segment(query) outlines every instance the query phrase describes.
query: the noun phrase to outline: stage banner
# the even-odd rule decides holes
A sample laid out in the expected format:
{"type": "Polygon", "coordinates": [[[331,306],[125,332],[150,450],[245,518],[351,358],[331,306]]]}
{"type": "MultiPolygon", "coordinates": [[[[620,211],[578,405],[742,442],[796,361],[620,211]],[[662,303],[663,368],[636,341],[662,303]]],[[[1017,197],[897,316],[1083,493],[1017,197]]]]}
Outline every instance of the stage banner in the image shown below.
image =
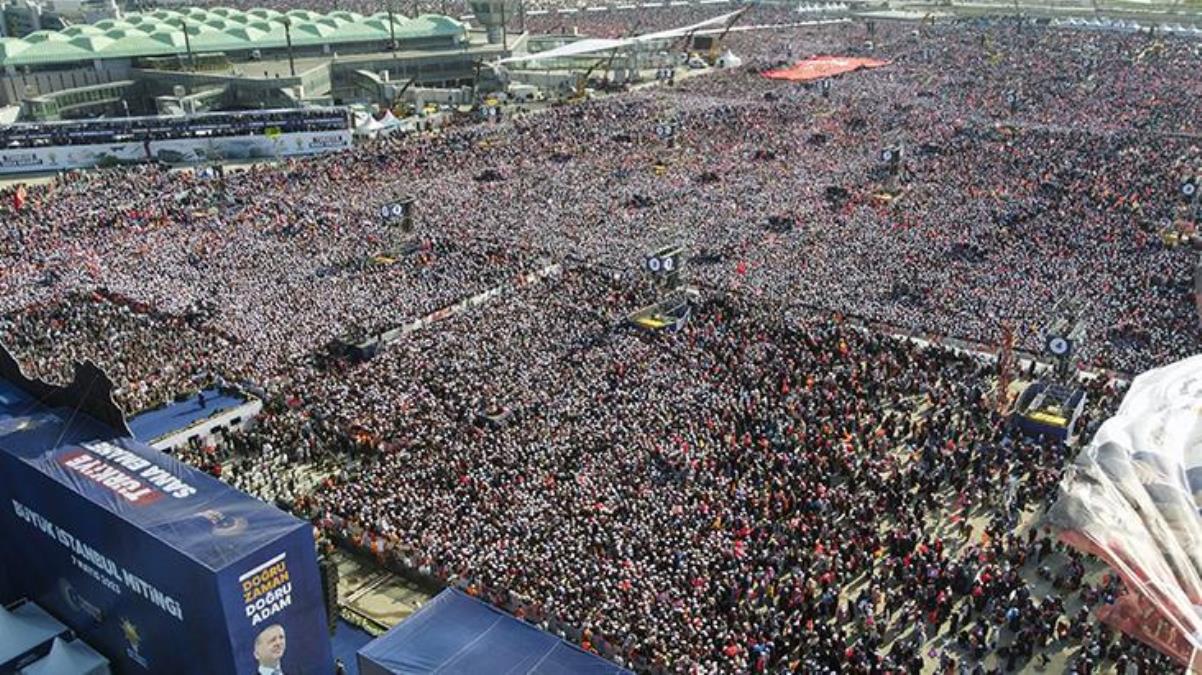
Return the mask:
{"type": "Polygon", "coordinates": [[[154,161],[170,164],[186,164],[267,159],[312,155],[348,149],[353,145],[350,129],[340,131],[281,133],[272,136],[260,135],[158,140],[145,143],[139,142],[0,149],[0,175],[62,171],[89,168],[110,164],[154,161]]]}
{"type": "Polygon", "coordinates": [[[42,605],[114,662],[117,673],[227,674],[328,675],[333,671],[328,632],[311,526],[129,438],[111,438],[106,427],[72,411],[40,411],[19,420],[5,418],[0,404],[0,526],[6,545],[0,548],[0,562],[8,573],[5,604],[23,595],[42,605]]]}

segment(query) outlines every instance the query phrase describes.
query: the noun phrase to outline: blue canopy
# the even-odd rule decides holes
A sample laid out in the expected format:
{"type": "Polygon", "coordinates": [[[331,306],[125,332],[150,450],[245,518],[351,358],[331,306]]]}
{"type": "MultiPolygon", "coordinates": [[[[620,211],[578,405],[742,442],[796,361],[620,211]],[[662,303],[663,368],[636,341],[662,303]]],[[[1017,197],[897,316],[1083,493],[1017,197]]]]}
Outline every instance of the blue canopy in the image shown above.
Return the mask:
{"type": "Polygon", "coordinates": [[[27,654],[36,650],[67,630],[66,626],[59,622],[38,606],[31,602],[26,602],[8,611],[0,605],[0,672],[27,654]]]}
{"type": "Polygon", "coordinates": [[[69,642],[57,637],[48,655],[20,670],[19,675],[59,675],[67,673],[74,675],[110,675],[109,661],[79,639],[69,642]]]}
{"type": "Polygon", "coordinates": [[[584,651],[558,638],[455,589],[447,589],[393,629],[365,646],[358,654],[360,675],[417,675],[425,673],[476,675],[483,673],[512,675],[535,674],[542,675],[577,674],[616,675],[630,672],[602,658],[584,651]]]}

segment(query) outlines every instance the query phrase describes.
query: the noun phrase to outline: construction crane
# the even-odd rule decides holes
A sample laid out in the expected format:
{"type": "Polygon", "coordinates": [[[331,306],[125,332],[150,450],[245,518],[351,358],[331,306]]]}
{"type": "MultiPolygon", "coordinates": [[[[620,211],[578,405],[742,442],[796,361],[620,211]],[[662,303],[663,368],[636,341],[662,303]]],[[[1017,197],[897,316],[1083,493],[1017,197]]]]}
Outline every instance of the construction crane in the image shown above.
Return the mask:
{"type": "Polygon", "coordinates": [[[607,59],[603,59],[599,60],[592,65],[577,78],[576,85],[570,101],[575,102],[581,101],[587,98],[587,84],[590,76],[600,65],[607,63],[611,63],[617,52],[617,47],[611,50],[611,56],[607,59]]]}
{"type": "Polygon", "coordinates": [[[744,15],[750,6],[747,6],[737,12],[726,25],[723,30],[713,42],[709,51],[708,58],[710,65],[714,65],[720,56],[720,50],[724,39],[732,28],[744,15]]]}
{"type": "Polygon", "coordinates": [[[926,36],[929,28],[931,28],[934,24],[934,14],[928,11],[919,22],[918,32],[921,36],[926,36]]]}
{"type": "Polygon", "coordinates": [[[1146,47],[1138,53],[1135,59],[1136,63],[1142,63],[1150,57],[1160,57],[1164,52],[1165,46],[1163,40],[1157,38],[1154,42],[1146,47]]]}
{"type": "Polygon", "coordinates": [[[603,73],[604,81],[609,82],[609,75],[613,69],[613,64],[618,54],[618,50],[614,49],[611,53],[610,57],[606,63],[603,73]]]}
{"type": "MultiPolygon", "coordinates": [[[[614,47],[607,58],[600,59],[589,67],[581,76],[577,78],[576,86],[571,101],[577,102],[585,99],[588,80],[591,75],[597,68],[603,64],[606,66],[603,72],[608,74],[618,53],[619,47],[614,47]]],[[[633,27],[624,35],[619,39],[625,39],[636,33],[642,24],[643,18],[639,17],[633,27]]]]}
{"type": "Polygon", "coordinates": [[[401,98],[406,91],[416,82],[417,78],[416,75],[407,81],[401,88],[394,93],[389,107],[394,111],[396,110],[401,98]]]}
{"type": "Polygon", "coordinates": [[[478,96],[478,86],[480,73],[483,61],[478,58],[474,64],[474,72],[472,82],[472,98],[474,102],[478,96]]]}

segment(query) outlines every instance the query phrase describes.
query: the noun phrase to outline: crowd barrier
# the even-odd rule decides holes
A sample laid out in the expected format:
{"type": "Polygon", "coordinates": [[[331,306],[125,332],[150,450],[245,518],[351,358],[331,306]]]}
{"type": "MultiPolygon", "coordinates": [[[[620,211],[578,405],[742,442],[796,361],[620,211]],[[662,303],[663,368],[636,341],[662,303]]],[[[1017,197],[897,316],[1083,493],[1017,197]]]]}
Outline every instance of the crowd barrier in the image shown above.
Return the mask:
{"type": "MultiPolygon", "coordinates": [[[[821,314],[826,314],[842,322],[873,332],[890,335],[923,345],[933,345],[959,353],[972,355],[996,363],[999,355],[1000,345],[984,343],[967,338],[939,334],[900,326],[858,315],[842,313],[829,308],[807,303],[797,303],[793,305],[821,314]]],[[[1034,373],[1042,373],[1054,369],[1054,363],[1040,354],[1016,348],[1013,352],[1016,364],[1023,368],[1031,368],[1034,373]]],[[[1131,373],[1101,368],[1080,368],[1077,375],[1084,380],[1102,379],[1108,382],[1129,383],[1133,377],[1131,373]]],[[[707,290],[743,297],[744,293],[737,289],[719,289],[711,285],[701,285],[707,290]]]]}
{"type": "Polygon", "coordinates": [[[458,302],[435,311],[428,315],[384,332],[374,338],[382,344],[390,344],[413,332],[419,330],[468,310],[485,304],[507,292],[539,281],[562,270],[560,264],[549,264],[535,271],[520,275],[514,282],[504,283],[458,302]]]}

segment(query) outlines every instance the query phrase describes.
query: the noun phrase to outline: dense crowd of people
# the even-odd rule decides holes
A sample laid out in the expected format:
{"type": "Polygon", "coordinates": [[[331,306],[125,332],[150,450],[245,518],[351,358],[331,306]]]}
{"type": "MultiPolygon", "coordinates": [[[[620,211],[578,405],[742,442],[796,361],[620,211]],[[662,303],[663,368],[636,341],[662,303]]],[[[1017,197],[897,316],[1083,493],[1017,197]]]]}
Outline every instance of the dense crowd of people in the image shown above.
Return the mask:
{"type": "MultiPolygon", "coordinates": [[[[1032,523],[1054,490],[1071,448],[1021,437],[997,411],[996,368],[981,357],[915,345],[890,333],[937,335],[996,345],[1006,325],[1030,351],[1061,297],[1079,298],[1091,335],[1079,357],[1089,368],[1137,372],[1196,351],[1200,334],[1191,291],[1197,253],[1163,235],[1189,218],[1177,187],[1199,167],[1197,45],[1141,35],[1082,34],[1008,26],[845,26],[731,33],[727,43],[748,66],[504,121],[372,142],[349,152],[231,173],[218,180],[150,167],[69,175],[0,201],[0,335],[34,375],[62,379],[76,359],[91,358],[111,372],[123,408],[140,411],[216,381],[262,391],[267,410],[256,429],[179,451],[186,459],[252,493],[288,502],[342,541],[363,544],[391,563],[457,585],[632,668],[653,672],[871,672],[924,666],[944,672],[1010,672],[1064,653],[1073,672],[1164,672],[1165,661],[1091,621],[1089,609],[1125,591],[1032,523]],[[686,276],[702,295],[680,332],[652,335],[626,326],[625,316],[655,298],[641,268],[644,254],[669,242],[686,246],[686,276]],[[762,78],[758,72],[817,52],[884,57],[887,66],[837,77],[829,89],[762,78]],[[362,365],[326,358],[331,340],[363,339],[492,289],[504,291],[489,301],[415,330],[362,365]],[[378,206],[399,191],[416,197],[418,227],[409,235],[379,221],[378,206]],[[878,157],[884,147],[903,148],[904,160],[894,176],[878,157]],[[330,477],[315,484],[301,466],[321,466],[330,477]],[[519,276],[554,267],[545,279],[518,284],[519,276]]],[[[1120,391],[1105,376],[1092,383],[1084,436],[1113,409],[1120,391]]]]}
{"type": "MultiPolygon", "coordinates": [[[[1185,208],[1177,187],[1199,161],[1190,99],[1196,92],[1194,44],[1135,36],[1085,35],[1051,31],[1016,33],[958,28],[922,39],[895,30],[876,52],[894,60],[887,68],[838,78],[828,99],[812,88],[760,78],[753,67],[685,81],[671,89],[641,92],[440,136],[393,139],[346,154],[253,171],[216,181],[153,169],[75,177],[54,188],[31,188],[25,209],[5,212],[3,311],[98,285],[174,314],[208,301],[212,323],[242,340],[246,375],[269,380],[325,339],[418,316],[532,267],[539,260],[572,254],[629,269],[638,264],[644,251],[672,240],[690,247],[698,280],[721,288],[742,287],[911,329],[995,342],[1001,322],[1012,322],[1030,349],[1057,299],[1069,293],[1088,296],[1091,341],[1084,356],[1090,365],[1130,372],[1182,355],[1198,332],[1189,300],[1194,253],[1164,245],[1159,234],[1185,208]],[[375,214],[381,191],[399,185],[416,196],[428,244],[417,264],[364,266],[365,255],[387,249],[396,237],[375,214]],[[903,145],[907,155],[900,195],[889,201],[877,155],[890,145],[903,145]],[[655,134],[665,120],[676,123],[667,142],[655,134]],[[1005,97],[1016,91],[1021,101],[1012,112],[1005,97]]],[[[834,51],[854,41],[841,27],[734,35],[730,44],[756,66],[791,60],[798,43],[813,51],[834,51]]]]}
{"type": "MultiPolygon", "coordinates": [[[[513,296],[480,316],[463,316],[418,341],[390,350],[321,400],[351,400],[388,422],[379,457],[304,501],[324,527],[403,565],[473,592],[642,672],[873,672],[920,663],[933,643],[958,664],[1025,663],[1046,646],[1070,644],[1056,629],[1083,630],[1062,595],[1082,589],[1082,573],[1059,583],[1065,592],[1038,596],[1029,583],[1054,546],[1049,538],[1013,534],[1021,513],[1041,507],[1053,492],[1068,448],[1021,439],[997,415],[988,385],[992,366],[970,357],[939,351],[732,297],[703,302],[681,334],[651,339],[622,327],[623,311],[638,301],[638,293],[596,270],[579,270],[513,296]],[[1015,608],[1022,620],[995,621],[1015,608]],[[959,523],[948,533],[937,533],[941,522],[959,523]]],[[[1098,388],[1094,416],[1112,406],[1114,392],[1098,388]]],[[[1077,561],[1058,552],[1061,568],[1077,561]]]]}

